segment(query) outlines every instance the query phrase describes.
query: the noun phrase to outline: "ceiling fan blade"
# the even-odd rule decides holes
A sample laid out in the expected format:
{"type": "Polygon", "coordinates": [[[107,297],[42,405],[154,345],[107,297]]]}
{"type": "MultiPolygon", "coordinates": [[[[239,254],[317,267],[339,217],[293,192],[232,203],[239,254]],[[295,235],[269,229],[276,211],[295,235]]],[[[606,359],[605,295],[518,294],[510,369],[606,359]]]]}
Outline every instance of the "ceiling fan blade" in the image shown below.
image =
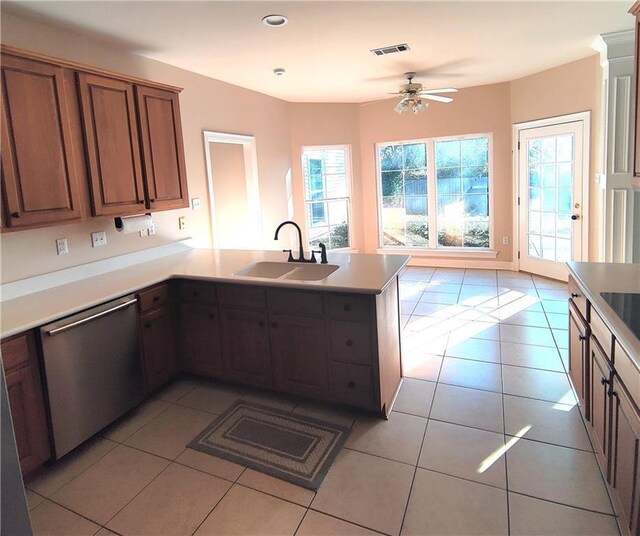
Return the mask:
{"type": "Polygon", "coordinates": [[[424,89],[419,92],[419,93],[423,94],[444,93],[453,93],[458,92],[458,89],[454,88],[442,88],[438,89],[424,89]]]}
{"type": "Polygon", "coordinates": [[[425,99],[431,100],[444,103],[449,103],[453,101],[453,99],[449,97],[445,97],[436,95],[425,94],[427,95],[420,95],[420,98],[425,99]]]}
{"type": "Polygon", "coordinates": [[[391,99],[380,99],[376,100],[367,102],[359,103],[359,105],[363,107],[366,106],[378,103],[384,101],[389,100],[391,99]]]}

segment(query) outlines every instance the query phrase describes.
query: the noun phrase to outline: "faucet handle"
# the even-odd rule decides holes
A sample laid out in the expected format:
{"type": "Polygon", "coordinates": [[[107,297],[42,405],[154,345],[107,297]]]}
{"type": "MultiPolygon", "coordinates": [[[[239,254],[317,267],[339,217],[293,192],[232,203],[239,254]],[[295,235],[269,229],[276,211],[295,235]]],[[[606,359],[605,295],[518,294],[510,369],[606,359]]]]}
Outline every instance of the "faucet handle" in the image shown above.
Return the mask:
{"type": "Polygon", "coordinates": [[[289,254],[288,257],[287,262],[293,262],[294,260],[291,249],[284,249],[281,251],[286,252],[289,254]]]}
{"type": "Polygon", "coordinates": [[[315,253],[319,253],[321,256],[321,264],[327,264],[328,262],[326,252],[326,247],[324,243],[320,243],[317,245],[321,248],[320,249],[319,251],[315,251],[315,253]]]}

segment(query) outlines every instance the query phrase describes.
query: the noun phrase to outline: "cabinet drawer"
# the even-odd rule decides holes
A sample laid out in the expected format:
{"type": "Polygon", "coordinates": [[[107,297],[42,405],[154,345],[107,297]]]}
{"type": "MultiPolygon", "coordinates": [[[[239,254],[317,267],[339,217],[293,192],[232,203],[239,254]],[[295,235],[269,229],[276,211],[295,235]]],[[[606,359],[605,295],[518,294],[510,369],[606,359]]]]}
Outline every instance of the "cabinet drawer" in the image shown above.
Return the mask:
{"type": "Polygon", "coordinates": [[[373,297],[368,295],[340,294],[328,294],[328,310],[331,318],[347,320],[359,320],[366,321],[370,320],[370,312],[373,301],[373,297]]]}
{"type": "Polygon", "coordinates": [[[587,300],[584,294],[577,284],[574,278],[569,274],[568,283],[568,288],[570,295],[571,299],[574,303],[579,312],[581,313],[584,319],[589,320],[589,318],[587,315],[587,300]]]}
{"type": "Polygon", "coordinates": [[[29,365],[30,345],[29,346],[28,334],[24,333],[12,338],[2,341],[1,348],[5,371],[8,372],[17,368],[29,365]]]}
{"type": "Polygon", "coordinates": [[[182,281],[179,287],[179,294],[181,302],[186,302],[204,304],[214,305],[217,303],[216,296],[216,285],[213,283],[204,282],[182,281]]]}
{"type": "Polygon", "coordinates": [[[636,407],[640,408],[640,371],[636,367],[630,357],[616,340],[614,351],[614,367],[621,382],[625,387],[629,393],[636,407]]]}
{"type": "Polygon", "coordinates": [[[323,301],[321,293],[298,290],[287,290],[269,289],[268,293],[269,311],[280,314],[320,316],[323,314],[323,301]]]}
{"type": "Polygon", "coordinates": [[[606,325],[595,309],[591,308],[591,314],[590,325],[592,333],[596,338],[604,350],[607,358],[611,359],[612,355],[612,337],[611,333],[606,325]]]}
{"type": "Polygon", "coordinates": [[[336,363],[331,363],[332,374],[331,381],[331,387],[332,393],[336,400],[357,406],[368,408],[372,408],[374,403],[372,370],[371,367],[336,363]]]}
{"type": "Polygon", "coordinates": [[[169,302],[169,292],[168,285],[162,284],[137,293],[139,297],[139,304],[140,312],[144,312],[165,304],[169,302]]]}
{"type": "Polygon", "coordinates": [[[220,303],[226,305],[243,308],[266,309],[266,289],[263,287],[259,287],[239,285],[227,285],[226,284],[218,286],[218,298],[220,303]]]}
{"type": "Polygon", "coordinates": [[[371,338],[371,332],[368,324],[361,322],[331,321],[331,342],[332,360],[335,361],[363,365],[371,365],[372,360],[371,355],[372,351],[371,338]]]}

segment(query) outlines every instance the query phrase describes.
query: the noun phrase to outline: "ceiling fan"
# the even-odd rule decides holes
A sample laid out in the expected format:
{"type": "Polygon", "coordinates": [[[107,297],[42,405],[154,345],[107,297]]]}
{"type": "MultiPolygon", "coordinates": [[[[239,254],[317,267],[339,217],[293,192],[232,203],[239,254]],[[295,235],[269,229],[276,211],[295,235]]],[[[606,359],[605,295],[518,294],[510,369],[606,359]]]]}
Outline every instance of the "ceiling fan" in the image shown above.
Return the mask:
{"type": "Polygon", "coordinates": [[[423,85],[419,83],[413,83],[412,81],[416,74],[415,72],[406,72],[405,76],[409,82],[402,85],[399,91],[389,94],[401,96],[401,99],[393,110],[400,114],[410,109],[416,114],[425,109],[429,104],[422,99],[445,103],[449,103],[454,100],[449,97],[438,95],[442,93],[456,93],[458,90],[454,88],[428,89],[423,89],[423,85]]]}

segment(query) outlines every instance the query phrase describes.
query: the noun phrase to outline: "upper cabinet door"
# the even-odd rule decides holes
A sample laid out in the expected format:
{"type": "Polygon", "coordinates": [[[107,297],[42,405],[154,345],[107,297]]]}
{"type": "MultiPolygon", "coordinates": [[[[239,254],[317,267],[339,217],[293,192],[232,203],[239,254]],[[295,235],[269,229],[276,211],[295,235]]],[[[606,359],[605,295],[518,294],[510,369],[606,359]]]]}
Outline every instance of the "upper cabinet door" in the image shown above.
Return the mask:
{"type": "Polygon", "coordinates": [[[152,211],[188,207],[189,203],[188,197],[182,133],[179,109],[178,94],[174,92],[142,86],[136,86],[136,90],[140,125],[140,135],[149,206],[152,211]]]}
{"type": "Polygon", "coordinates": [[[78,78],[91,189],[91,196],[94,215],[121,215],[145,212],[145,192],[140,157],[134,93],[132,84],[111,78],[81,73],[78,78]]]}
{"type": "Polygon", "coordinates": [[[77,219],[81,218],[76,162],[72,144],[73,134],[63,80],[63,69],[53,65],[3,54],[1,69],[2,73],[1,96],[2,101],[1,126],[3,179],[5,199],[4,208],[8,226],[14,228],[34,226],[77,219]]]}

